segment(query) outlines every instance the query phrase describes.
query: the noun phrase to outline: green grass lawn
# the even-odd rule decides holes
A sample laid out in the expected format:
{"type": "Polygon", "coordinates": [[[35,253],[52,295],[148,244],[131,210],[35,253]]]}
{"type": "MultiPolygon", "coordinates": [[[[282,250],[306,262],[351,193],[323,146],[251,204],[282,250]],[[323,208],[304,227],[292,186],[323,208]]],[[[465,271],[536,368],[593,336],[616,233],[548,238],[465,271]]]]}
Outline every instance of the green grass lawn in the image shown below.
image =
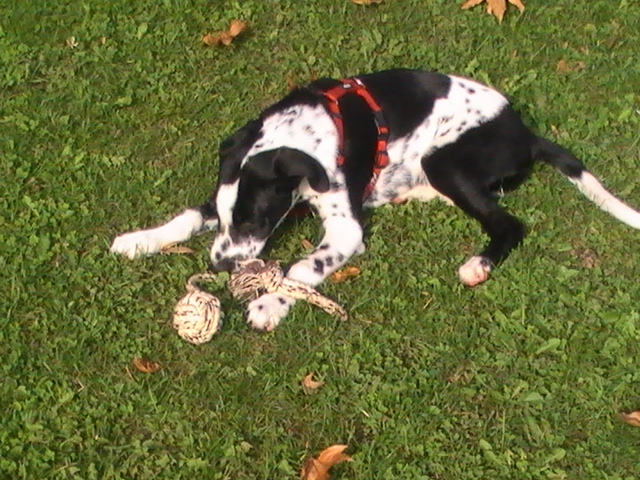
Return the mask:
{"type": "MultiPolygon", "coordinates": [[[[397,479],[469,480],[473,479],[630,480],[640,477],[640,430],[620,422],[618,412],[640,409],[640,234],[599,211],[558,173],[541,166],[530,182],[503,202],[530,227],[527,240],[484,286],[471,290],[458,285],[456,269],[484,240],[476,223],[441,203],[382,208],[369,217],[368,252],[352,261],[363,273],[344,285],[326,284],[321,290],[347,307],[353,317],[346,325],[307,305],[299,304],[273,334],[254,333],[244,323],[242,306],[220,291],[227,316],[223,331],[208,344],[196,348],[180,339],[169,325],[173,305],[183,294],[187,277],[207,267],[207,237],[189,242],[197,254],[130,261],[107,253],[112,237],[126,230],[157,225],[186,206],[200,204],[215,184],[218,142],[287,91],[287,77],[302,83],[314,76],[343,76],[392,67],[430,68],[481,79],[509,94],[534,129],[573,150],[617,195],[640,207],[640,10],[636,0],[527,0],[524,15],[512,7],[501,25],[481,7],[462,12],[456,0],[388,0],[376,7],[359,7],[346,0],[94,0],[25,0],[0,3],[0,309],[0,479],[294,479],[305,458],[334,443],[347,443],[355,461],[334,468],[335,478],[364,480],[397,479]],[[252,27],[229,48],[205,48],[199,39],[206,32],[220,30],[237,17],[252,27]],[[160,362],[164,368],[154,375],[137,372],[130,362],[139,355],[160,362]],[[304,394],[299,381],[310,371],[326,383],[315,395],[304,394]]],[[[288,263],[303,254],[302,239],[318,240],[319,226],[310,218],[288,226],[268,255],[288,263]]]]}

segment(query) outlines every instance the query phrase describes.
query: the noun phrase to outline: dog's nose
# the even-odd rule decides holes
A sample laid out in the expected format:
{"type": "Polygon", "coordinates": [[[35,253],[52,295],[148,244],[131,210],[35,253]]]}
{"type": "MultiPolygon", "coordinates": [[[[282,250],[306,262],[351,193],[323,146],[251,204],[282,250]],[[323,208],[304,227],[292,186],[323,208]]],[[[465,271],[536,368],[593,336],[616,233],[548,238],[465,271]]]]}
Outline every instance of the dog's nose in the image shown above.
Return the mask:
{"type": "Polygon", "coordinates": [[[232,272],[235,268],[237,263],[235,259],[227,258],[211,263],[211,269],[215,272],[232,272]]]}

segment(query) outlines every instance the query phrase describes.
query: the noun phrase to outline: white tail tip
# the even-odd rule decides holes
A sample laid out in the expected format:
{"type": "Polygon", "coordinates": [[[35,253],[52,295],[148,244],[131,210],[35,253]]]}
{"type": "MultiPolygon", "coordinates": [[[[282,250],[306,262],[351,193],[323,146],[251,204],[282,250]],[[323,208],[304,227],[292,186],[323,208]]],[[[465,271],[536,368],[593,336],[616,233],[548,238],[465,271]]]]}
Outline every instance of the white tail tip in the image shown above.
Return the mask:
{"type": "Polygon", "coordinates": [[[587,171],[583,171],[579,178],[568,177],[586,197],[592,201],[601,209],[622,222],[636,229],[640,229],[640,213],[629,206],[620,200],[604,188],[597,178],[587,171]]]}

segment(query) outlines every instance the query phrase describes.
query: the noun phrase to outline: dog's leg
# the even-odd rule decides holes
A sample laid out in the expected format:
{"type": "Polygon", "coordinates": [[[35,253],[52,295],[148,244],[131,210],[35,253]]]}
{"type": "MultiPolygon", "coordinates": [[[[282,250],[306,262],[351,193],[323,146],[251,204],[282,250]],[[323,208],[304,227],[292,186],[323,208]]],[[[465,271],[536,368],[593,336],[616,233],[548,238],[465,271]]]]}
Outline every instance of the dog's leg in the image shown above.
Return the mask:
{"type": "MultiPolygon", "coordinates": [[[[347,197],[336,199],[337,194],[330,193],[320,203],[314,203],[323,219],[324,236],[317,248],[306,258],[294,264],[287,273],[287,277],[313,286],[317,285],[342,266],[355,254],[364,252],[363,233],[361,224],[351,213],[347,197]]],[[[280,294],[266,294],[249,303],[247,321],[252,327],[258,330],[269,331],[274,329],[286,315],[296,300],[280,294]]]]}
{"type": "Polygon", "coordinates": [[[160,252],[163,247],[175,243],[186,241],[199,232],[217,228],[218,221],[214,210],[209,203],[202,206],[186,210],[181,213],[165,224],[156,228],[125,233],[115,238],[110,248],[111,252],[123,255],[132,259],[141,256],[154,254],[160,252]]]}
{"type": "Polygon", "coordinates": [[[487,280],[491,269],[505,259],[511,250],[517,246],[523,239],[525,235],[525,229],[521,222],[501,208],[488,188],[483,186],[475,179],[459,171],[450,171],[448,166],[442,167],[443,163],[439,165],[426,167],[427,175],[436,189],[451,200],[466,213],[480,222],[484,230],[490,238],[489,243],[480,254],[472,257],[460,267],[458,272],[461,282],[468,286],[475,286],[487,280]]]}

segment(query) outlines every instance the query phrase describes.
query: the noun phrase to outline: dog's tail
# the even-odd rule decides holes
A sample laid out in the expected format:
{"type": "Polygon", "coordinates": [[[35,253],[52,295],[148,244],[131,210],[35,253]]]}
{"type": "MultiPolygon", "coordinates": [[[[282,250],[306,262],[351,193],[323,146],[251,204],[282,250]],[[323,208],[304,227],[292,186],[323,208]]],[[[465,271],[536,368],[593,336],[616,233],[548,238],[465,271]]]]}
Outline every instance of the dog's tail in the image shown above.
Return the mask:
{"type": "Polygon", "coordinates": [[[542,161],[558,169],[590,200],[594,202],[597,206],[622,222],[636,229],[640,229],[640,213],[617,198],[603,187],[599,180],[587,170],[583,163],[562,147],[551,141],[537,137],[532,147],[532,155],[534,159],[542,161]]]}

